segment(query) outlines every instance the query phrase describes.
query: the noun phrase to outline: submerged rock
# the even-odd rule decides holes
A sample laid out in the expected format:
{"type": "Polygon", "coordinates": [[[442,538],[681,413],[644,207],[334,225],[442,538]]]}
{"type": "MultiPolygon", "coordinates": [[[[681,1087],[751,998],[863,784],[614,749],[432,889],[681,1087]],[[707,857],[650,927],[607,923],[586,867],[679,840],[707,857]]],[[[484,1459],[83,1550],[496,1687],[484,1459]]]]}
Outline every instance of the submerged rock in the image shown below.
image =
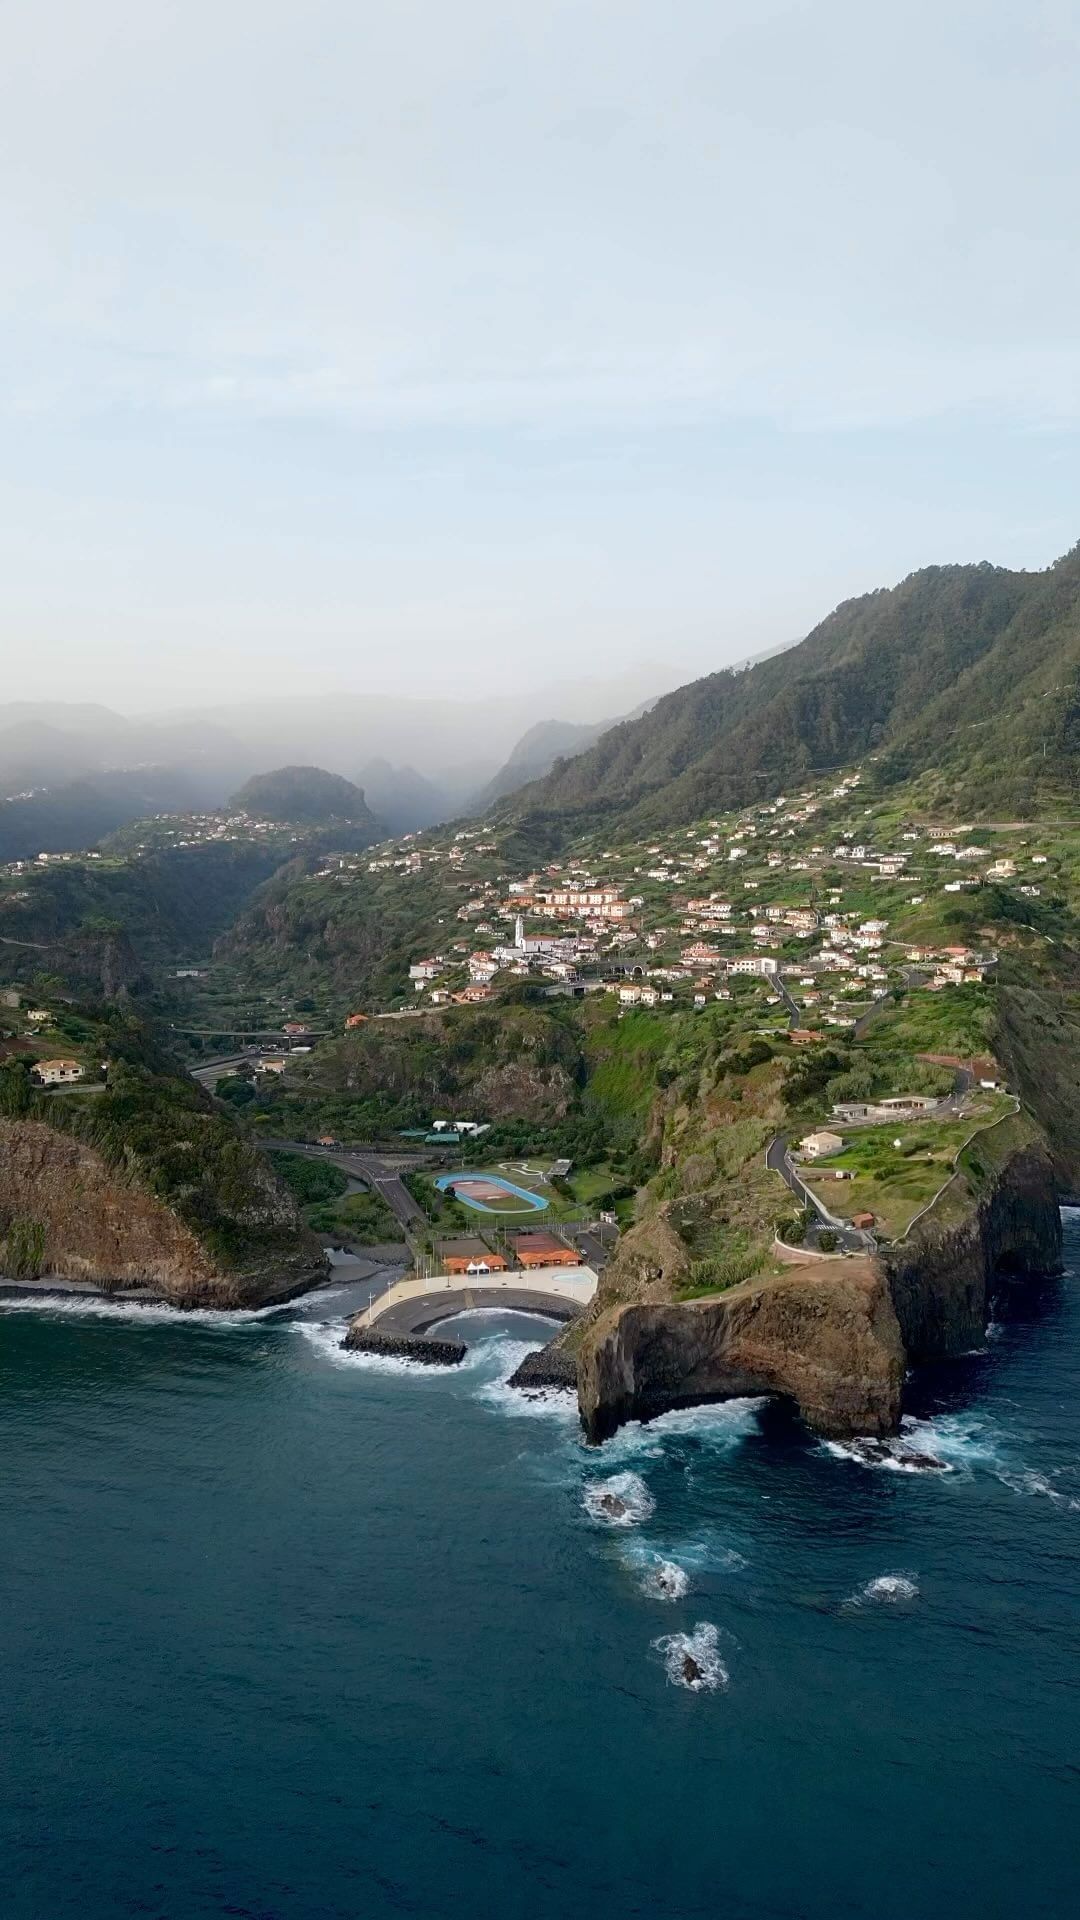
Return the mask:
{"type": "Polygon", "coordinates": [[[626,1517],[630,1510],[626,1502],[613,1493],[604,1493],[597,1498],[596,1505],[599,1511],[614,1519],[621,1519],[626,1517]]]}
{"type": "Polygon", "coordinates": [[[913,1472],[946,1472],[951,1469],[946,1461],[928,1451],[910,1446],[902,1441],[885,1439],[874,1436],[856,1436],[849,1443],[852,1452],[868,1465],[894,1465],[913,1472]]]}

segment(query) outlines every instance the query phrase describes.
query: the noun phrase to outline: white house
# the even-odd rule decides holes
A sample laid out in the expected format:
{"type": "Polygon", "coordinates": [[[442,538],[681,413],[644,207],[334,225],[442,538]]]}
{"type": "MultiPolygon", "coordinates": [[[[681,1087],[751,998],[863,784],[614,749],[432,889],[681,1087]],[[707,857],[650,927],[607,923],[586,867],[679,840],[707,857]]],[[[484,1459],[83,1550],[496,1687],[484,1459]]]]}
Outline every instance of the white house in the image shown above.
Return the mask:
{"type": "Polygon", "coordinates": [[[83,1077],[84,1069],[76,1060],[54,1059],[39,1061],[32,1072],[42,1086],[50,1086],[75,1082],[83,1077]]]}
{"type": "Polygon", "coordinates": [[[800,1143],[800,1149],[807,1158],[813,1160],[839,1152],[843,1149],[844,1142],[842,1136],[827,1130],[820,1130],[806,1136],[800,1143]]]}

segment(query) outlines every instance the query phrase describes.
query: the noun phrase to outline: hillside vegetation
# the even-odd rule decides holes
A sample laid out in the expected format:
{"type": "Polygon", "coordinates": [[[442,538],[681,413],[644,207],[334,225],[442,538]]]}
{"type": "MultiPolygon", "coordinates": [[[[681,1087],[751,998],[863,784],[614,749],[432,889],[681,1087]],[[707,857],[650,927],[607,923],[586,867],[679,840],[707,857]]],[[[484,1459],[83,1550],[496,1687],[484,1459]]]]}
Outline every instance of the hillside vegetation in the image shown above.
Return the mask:
{"type": "MultiPolygon", "coordinates": [[[[77,1016],[81,1052],[108,1064],[108,1086],[60,1097],[38,1091],[31,1082],[29,1057],[10,1057],[0,1064],[0,1117],[11,1122],[32,1122],[75,1139],[93,1150],[123,1183],[134,1182],[165,1204],[200,1242],[220,1270],[257,1282],[295,1265],[315,1266],[319,1250],[304,1232],[296,1204],[263,1155],[247,1140],[231,1116],[180,1070],[140,1019],[116,1009],[86,1007],[77,1016]]],[[[14,1222],[0,1219],[0,1231],[10,1234],[14,1222]]]]}
{"type": "Polygon", "coordinates": [[[314,766],[287,766],[252,777],[232,796],[229,805],[234,812],[245,812],[258,819],[307,825],[341,822],[362,830],[373,840],[382,829],[368,806],[363,791],[344,777],[314,766]]]}
{"type": "Polygon", "coordinates": [[[747,668],[716,673],[662,698],[646,715],[611,729],[593,746],[505,803],[502,817],[522,819],[560,836],[614,818],[623,831],[646,831],[759,799],[798,785],[808,774],[873,757],[875,779],[884,787],[926,775],[931,789],[951,792],[954,803],[979,814],[1030,810],[1038,794],[1076,787],[1080,772],[1080,549],[1042,573],[1017,573],[988,565],[927,567],[897,585],[842,604],[797,647],[747,668]],[[1007,732],[1009,756],[999,750],[1007,732]]]}
{"type": "Polygon", "coordinates": [[[251,841],[232,841],[172,849],[138,858],[74,858],[0,880],[0,980],[16,980],[39,972],[55,976],[78,991],[88,986],[107,994],[145,981],[148,969],[179,953],[195,953],[206,947],[233,921],[249,896],[281,865],[287,849],[251,841]]]}

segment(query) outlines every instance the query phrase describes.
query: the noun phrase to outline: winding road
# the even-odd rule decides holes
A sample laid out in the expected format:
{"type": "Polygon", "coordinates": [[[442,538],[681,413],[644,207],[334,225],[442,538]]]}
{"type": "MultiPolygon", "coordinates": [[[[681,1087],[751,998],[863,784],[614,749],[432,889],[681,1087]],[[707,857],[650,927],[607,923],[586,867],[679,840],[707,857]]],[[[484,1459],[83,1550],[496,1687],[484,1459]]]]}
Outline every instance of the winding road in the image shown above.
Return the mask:
{"type": "Polygon", "coordinates": [[[429,1225],[427,1216],[405,1186],[398,1170],[370,1150],[362,1149],[353,1150],[325,1148],[306,1142],[261,1138],[255,1143],[264,1150],[275,1150],[295,1153],[334,1164],[381,1198],[406,1230],[422,1231],[429,1225]]]}

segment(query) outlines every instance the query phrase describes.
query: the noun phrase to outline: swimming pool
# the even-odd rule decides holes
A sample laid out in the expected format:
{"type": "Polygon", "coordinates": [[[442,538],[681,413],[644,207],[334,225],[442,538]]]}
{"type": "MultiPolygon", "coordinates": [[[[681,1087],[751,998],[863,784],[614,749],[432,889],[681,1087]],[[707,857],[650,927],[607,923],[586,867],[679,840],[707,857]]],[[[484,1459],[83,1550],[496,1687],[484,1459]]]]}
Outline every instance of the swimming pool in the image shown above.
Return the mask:
{"type": "Polygon", "coordinates": [[[515,1185],[501,1176],[493,1173],[461,1171],[442,1175],[434,1183],[441,1191],[454,1186],[455,1197],[472,1210],[493,1214],[508,1213],[525,1210],[546,1211],[550,1203],[539,1194],[515,1185]],[[521,1209],[489,1204],[494,1188],[522,1201],[521,1209]],[[470,1181],[475,1184],[475,1191],[468,1191],[470,1181]]]}

